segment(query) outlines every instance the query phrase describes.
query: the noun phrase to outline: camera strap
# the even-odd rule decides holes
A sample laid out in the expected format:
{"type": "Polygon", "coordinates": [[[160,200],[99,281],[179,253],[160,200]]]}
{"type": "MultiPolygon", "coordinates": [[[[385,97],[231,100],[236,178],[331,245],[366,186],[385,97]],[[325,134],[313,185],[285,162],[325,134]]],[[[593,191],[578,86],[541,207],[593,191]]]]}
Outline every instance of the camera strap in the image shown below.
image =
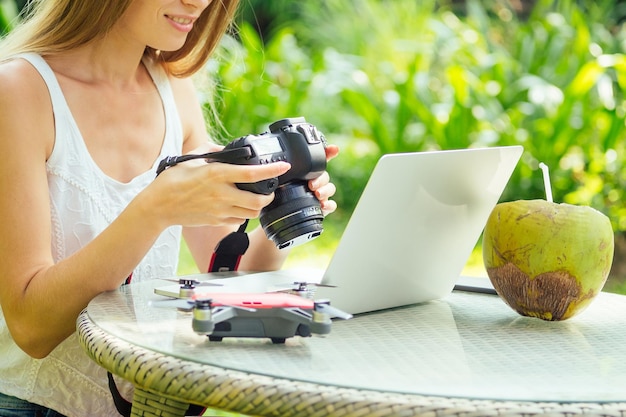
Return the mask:
{"type": "Polygon", "coordinates": [[[247,234],[245,231],[248,224],[248,220],[244,221],[237,231],[231,233],[221,240],[216,247],[212,256],[207,272],[216,272],[237,271],[241,258],[245,253],[249,246],[249,239],[247,234]]]}
{"type": "Polygon", "coordinates": [[[211,152],[203,154],[190,154],[178,156],[168,156],[162,159],[159,164],[156,171],[157,176],[165,170],[180,163],[195,159],[205,159],[207,163],[214,162],[221,162],[228,163],[233,159],[249,158],[252,154],[250,147],[241,147],[243,148],[226,149],[221,151],[211,152]]]}

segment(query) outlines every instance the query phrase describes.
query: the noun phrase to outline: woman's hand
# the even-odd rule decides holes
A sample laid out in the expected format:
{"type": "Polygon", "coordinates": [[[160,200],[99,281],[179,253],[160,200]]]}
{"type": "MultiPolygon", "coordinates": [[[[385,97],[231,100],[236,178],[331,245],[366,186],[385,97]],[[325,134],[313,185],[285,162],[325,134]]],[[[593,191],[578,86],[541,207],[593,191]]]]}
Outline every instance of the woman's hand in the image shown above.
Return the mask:
{"type": "Polygon", "coordinates": [[[185,226],[198,226],[207,225],[214,226],[237,225],[248,219],[258,217],[262,208],[268,205],[274,198],[273,194],[267,195],[257,194],[239,189],[235,183],[252,183],[282,175],[289,170],[290,165],[284,161],[265,165],[240,165],[220,163],[207,163],[201,159],[181,163],[168,169],[158,176],[153,185],[158,188],[151,193],[153,199],[158,200],[150,203],[156,216],[165,220],[166,226],[177,224],[185,226]]]}
{"type": "MultiPolygon", "coordinates": [[[[327,215],[335,211],[337,207],[336,202],[329,199],[336,193],[336,186],[330,181],[330,177],[327,171],[326,171],[317,178],[310,180],[308,184],[311,191],[313,192],[320,202],[323,214],[327,215]]],[[[339,148],[335,145],[328,145],[326,148],[326,158],[328,162],[339,154],[339,148]]]]}

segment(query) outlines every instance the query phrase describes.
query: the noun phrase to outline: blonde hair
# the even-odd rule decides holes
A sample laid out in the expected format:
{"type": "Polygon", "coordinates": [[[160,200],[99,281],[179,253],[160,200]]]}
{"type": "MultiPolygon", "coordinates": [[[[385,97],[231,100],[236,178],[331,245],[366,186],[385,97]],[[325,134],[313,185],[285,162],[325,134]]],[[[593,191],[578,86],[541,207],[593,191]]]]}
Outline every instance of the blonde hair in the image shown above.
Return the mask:
{"type": "MultiPolygon", "coordinates": [[[[19,53],[33,52],[45,56],[73,49],[105,36],[127,9],[132,0],[33,0],[27,8],[22,17],[22,22],[9,33],[0,43],[0,60],[19,53]]],[[[213,0],[197,20],[183,47],[176,51],[160,51],[147,47],[145,54],[163,63],[168,72],[176,76],[188,76],[198,71],[206,62],[218,44],[222,36],[228,29],[236,12],[239,0],[213,0]]]]}

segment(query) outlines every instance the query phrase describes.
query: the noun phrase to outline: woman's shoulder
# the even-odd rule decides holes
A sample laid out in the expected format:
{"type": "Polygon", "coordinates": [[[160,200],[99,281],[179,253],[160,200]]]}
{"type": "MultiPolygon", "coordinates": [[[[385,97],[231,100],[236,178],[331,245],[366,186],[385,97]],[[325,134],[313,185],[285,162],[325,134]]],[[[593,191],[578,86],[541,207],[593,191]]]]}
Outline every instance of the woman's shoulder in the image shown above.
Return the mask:
{"type": "Polygon", "coordinates": [[[43,145],[48,155],[51,150],[54,134],[54,121],[50,96],[46,84],[34,67],[24,59],[17,58],[0,62],[0,119],[0,138],[9,137],[14,145],[18,142],[27,144],[24,146],[35,146],[35,142],[43,145]]]}
{"type": "Polygon", "coordinates": [[[11,81],[18,82],[21,80],[27,82],[29,78],[31,79],[38,76],[38,72],[28,60],[22,57],[18,56],[17,57],[7,58],[0,60],[0,77],[5,78],[10,78],[11,81]]]}
{"type": "Polygon", "coordinates": [[[19,57],[5,60],[0,63],[0,90],[2,93],[0,96],[0,106],[8,102],[9,104],[26,103],[29,105],[29,111],[34,105],[50,103],[45,83],[37,70],[26,60],[19,57]]]}
{"type": "Polygon", "coordinates": [[[170,82],[183,129],[184,141],[184,149],[188,151],[209,140],[205,122],[201,103],[200,103],[198,91],[191,77],[180,78],[170,75],[170,82]]]}
{"type": "Polygon", "coordinates": [[[175,94],[184,95],[195,95],[195,87],[193,81],[191,77],[179,77],[169,74],[168,77],[171,86],[175,94]]]}

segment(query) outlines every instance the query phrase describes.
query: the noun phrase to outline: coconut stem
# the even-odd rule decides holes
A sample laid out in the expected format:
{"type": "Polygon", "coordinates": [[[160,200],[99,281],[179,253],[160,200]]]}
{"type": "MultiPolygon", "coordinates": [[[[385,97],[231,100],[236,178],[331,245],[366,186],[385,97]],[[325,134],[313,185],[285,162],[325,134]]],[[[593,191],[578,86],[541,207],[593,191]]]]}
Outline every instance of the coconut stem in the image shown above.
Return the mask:
{"type": "Polygon", "coordinates": [[[549,171],[549,169],[547,165],[540,161],[539,166],[543,173],[544,184],[546,196],[547,201],[552,203],[553,201],[549,171]]]}

